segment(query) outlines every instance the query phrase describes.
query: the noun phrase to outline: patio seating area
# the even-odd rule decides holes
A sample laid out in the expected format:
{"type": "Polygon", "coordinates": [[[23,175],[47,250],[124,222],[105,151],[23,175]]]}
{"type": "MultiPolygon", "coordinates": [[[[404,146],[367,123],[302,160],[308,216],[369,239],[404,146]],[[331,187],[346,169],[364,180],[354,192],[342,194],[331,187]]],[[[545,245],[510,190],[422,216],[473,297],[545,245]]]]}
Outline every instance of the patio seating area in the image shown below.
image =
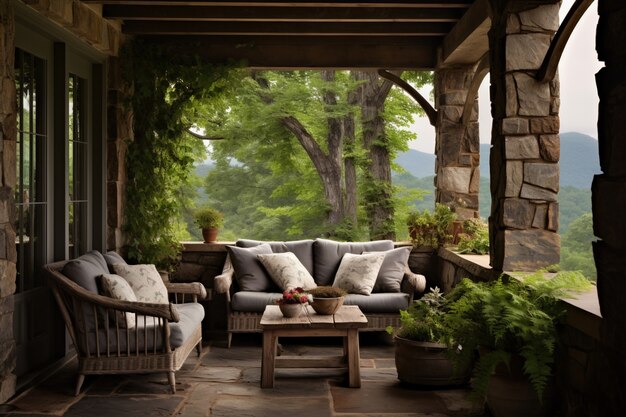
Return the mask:
{"type": "MultiPolygon", "coordinates": [[[[468,400],[469,389],[453,389],[427,390],[403,385],[397,379],[393,355],[395,350],[385,334],[360,334],[362,388],[347,388],[345,371],[332,369],[277,369],[274,389],[260,389],[262,340],[259,334],[235,335],[231,349],[224,348],[222,343],[205,343],[200,359],[192,353],[177,375],[177,394],[171,395],[165,374],[90,376],[86,378],[82,395],[74,397],[74,390],[77,362],[73,360],[48,379],[18,396],[0,410],[0,416],[87,416],[93,417],[110,416],[142,417],[147,416],[289,416],[314,417],[337,416],[349,417],[368,416],[408,417],[413,416],[485,416],[482,407],[468,400]]],[[[290,355],[323,355],[332,354],[341,349],[341,341],[335,338],[315,339],[290,338],[282,340],[284,352],[290,355]]]]}

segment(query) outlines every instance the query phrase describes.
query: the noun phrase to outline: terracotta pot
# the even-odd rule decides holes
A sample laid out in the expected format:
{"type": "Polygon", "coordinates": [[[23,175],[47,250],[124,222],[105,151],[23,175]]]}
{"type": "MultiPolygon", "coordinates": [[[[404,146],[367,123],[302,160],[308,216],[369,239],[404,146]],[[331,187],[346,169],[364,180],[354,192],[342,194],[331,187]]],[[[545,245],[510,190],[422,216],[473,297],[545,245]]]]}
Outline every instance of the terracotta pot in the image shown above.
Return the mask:
{"type": "Polygon", "coordinates": [[[314,296],[314,301],[310,304],[317,314],[322,315],[332,315],[343,305],[345,297],[329,298],[315,298],[314,296]]]}
{"type": "Polygon", "coordinates": [[[279,304],[280,311],[282,312],[283,316],[289,318],[298,317],[303,311],[303,304],[298,303],[296,304],[279,304]]]}
{"type": "Polygon", "coordinates": [[[210,243],[215,242],[217,241],[218,229],[216,228],[203,228],[202,231],[203,238],[205,243],[210,243]]]}
{"type": "Polygon", "coordinates": [[[448,349],[446,345],[438,343],[428,342],[419,342],[397,337],[394,338],[396,347],[395,356],[396,366],[399,380],[411,384],[426,386],[441,386],[464,385],[469,381],[471,366],[463,370],[456,370],[453,362],[448,356],[448,349]]]}

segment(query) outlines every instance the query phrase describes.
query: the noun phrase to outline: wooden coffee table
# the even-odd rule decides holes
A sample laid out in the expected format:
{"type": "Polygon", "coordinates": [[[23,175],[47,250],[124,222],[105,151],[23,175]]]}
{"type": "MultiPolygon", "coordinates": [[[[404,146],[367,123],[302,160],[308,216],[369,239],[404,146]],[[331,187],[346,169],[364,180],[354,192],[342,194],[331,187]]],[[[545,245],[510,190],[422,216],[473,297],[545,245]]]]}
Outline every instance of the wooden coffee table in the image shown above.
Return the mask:
{"type": "Polygon", "coordinates": [[[348,368],[349,387],[361,387],[359,360],[360,362],[358,331],[359,328],[367,327],[367,319],[357,306],[341,306],[334,315],[318,315],[311,307],[307,306],[308,314],[302,313],[299,317],[291,318],[284,318],[278,306],[267,306],[261,319],[260,324],[263,331],[263,346],[261,384],[261,388],[272,388],[274,384],[274,372],[276,367],[283,368],[348,368]],[[309,358],[282,356],[276,357],[278,341],[278,337],[343,337],[343,355],[309,358]]]}

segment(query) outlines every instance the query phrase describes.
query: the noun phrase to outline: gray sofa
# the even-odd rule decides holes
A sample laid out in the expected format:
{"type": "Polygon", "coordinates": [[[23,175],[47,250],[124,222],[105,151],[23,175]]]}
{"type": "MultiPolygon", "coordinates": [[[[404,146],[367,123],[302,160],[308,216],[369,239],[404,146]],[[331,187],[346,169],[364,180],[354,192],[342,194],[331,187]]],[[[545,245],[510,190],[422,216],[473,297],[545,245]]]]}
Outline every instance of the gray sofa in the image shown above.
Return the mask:
{"type": "MultiPolygon", "coordinates": [[[[256,332],[260,331],[259,322],[265,307],[274,303],[281,295],[281,289],[267,282],[267,277],[260,276],[265,273],[253,250],[264,243],[268,243],[273,253],[293,252],[301,263],[311,274],[317,285],[332,285],[335,275],[345,253],[358,254],[369,252],[389,251],[394,249],[394,242],[387,240],[368,242],[338,242],[322,239],[283,242],[266,242],[251,240],[238,240],[235,245],[227,248],[229,252],[222,274],[215,277],[214,286],[215,293],[226,295],[228,324],[228,346],[230,347],[233,333],[256,332]],[[246,282],[242,282],[242,277],[237,276],[236,272],[245,273],[246,282]]],[[[378,275],[375,289],[370,295],[350,294],[345,299],[345,305],[358,305],[368,319],[367,331],[383,331],[388,325],[397,326],[399,322],[399,310],[408,308],[415,294],[424,291],[426,283],[425,277],[411,272],[405,263],[399,273],[399,278],[395,284],[381,286],[379,281],[386,278],[378,275]]],[[[398,276],[397,266],[394,275],[398,276]]]]}

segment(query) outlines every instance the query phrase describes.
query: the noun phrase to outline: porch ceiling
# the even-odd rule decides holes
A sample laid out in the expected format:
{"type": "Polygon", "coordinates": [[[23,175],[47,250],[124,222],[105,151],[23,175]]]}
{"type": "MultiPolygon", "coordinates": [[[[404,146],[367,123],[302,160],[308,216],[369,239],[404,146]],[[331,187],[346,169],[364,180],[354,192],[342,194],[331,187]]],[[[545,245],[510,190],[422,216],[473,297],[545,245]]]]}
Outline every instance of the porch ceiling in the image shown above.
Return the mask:
{"type": "Polygon", "coordinates": [[[487,1],[481,0],[395,0],[391,1],[369,0],[319,1],[294,0],[290,1],[260,1],[128,0],[82,0],[88,4],[102,4],[103,18],[121,21],[123,33],[176,44],[180,52],[195,52],[213,61],[223,61],[227,59],[245,60],[250,67],[293,68],[363,68],[432,69],[436,66],[438,54],[442,51],[444,63],[450,56],[451,63],[476,61],[487,49],[485,21],[488,25],[487,1]],[[474,43],[467,53],[457,54],[468,38],[474,43]]]}

